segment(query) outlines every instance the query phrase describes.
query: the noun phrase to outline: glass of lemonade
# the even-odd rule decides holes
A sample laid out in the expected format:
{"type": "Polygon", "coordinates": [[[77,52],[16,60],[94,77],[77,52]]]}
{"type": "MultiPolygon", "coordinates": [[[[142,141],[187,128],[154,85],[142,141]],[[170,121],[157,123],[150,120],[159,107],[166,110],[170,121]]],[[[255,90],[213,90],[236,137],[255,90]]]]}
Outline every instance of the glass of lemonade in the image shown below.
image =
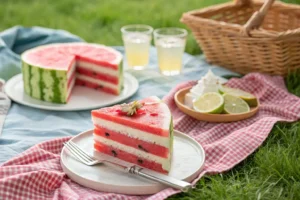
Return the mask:
{"type": "Polygon", "coordinates": [[[175,28],[159,28],[161,29],[156,29],[154,32],[155,43],[157,50],[158,58],[158,62],[160,70],[163,75],[170,76],[177,75],[181,73],[182,65],[182,59],[185,47],[186,41],[187,32],[185,29],[175,28]]]}
{"type": "Polygon", "coordinates": [[[143,69],[148,65],[149,61],[149,52],[153,29],[151,26],[145,25],[128,25],[121,28],[122,36],[125,48],[125,52],[127,60],[127,63],[130,68],[137,70],[141,70],[143,69]]]}

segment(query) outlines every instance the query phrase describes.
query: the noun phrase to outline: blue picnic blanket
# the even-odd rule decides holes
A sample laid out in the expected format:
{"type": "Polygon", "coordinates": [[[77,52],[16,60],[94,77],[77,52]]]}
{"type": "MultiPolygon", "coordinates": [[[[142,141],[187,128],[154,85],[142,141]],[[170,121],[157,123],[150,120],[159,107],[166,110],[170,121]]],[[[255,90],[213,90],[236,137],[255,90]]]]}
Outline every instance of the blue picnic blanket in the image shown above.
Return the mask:
{"type": "MultiPolygon", "coordinates": [[[[49,111],[28,107],[14,102],[6,118],[0,139],[0,164],[15,156],[34,145],[43,141],[54,138],[75,135],[81,132],[93,128],[90,116],[90,110],[73,112],[75,111],[65,112],[49,111]]],[[[33,27],[27,28],[20,26],[16,26],[4,31],[0,33],[0,78],[7,80],[13,76],[21,72],[20,54],[26,50],[43,44],[67,42],[73,42],[84,41],[80,38],[63,30],[56,30],[39,27],[33,27]]],[[[195,57],[185,53],[183,57],[183,61],[184,69],[182,75],[171,77],[166,77],[161,75],[158,70],[156,50],[153,46],[150,51],[150,64],[147,70],[138,71],[126,70],[138,79],[140,85],[137,93],[127,101],[144,98],[150,95],[155,95],[161,98],[169,92],[172,87],[179,83],[190,80],[199,80],[210,68],[216,74],[220,76],[229,75],[237,75],[237,74],[216,66],[211,66],[205,62],[203,57],[195,57]]],[[[113,47],[124,54],[123,46],[113,47]]]]}

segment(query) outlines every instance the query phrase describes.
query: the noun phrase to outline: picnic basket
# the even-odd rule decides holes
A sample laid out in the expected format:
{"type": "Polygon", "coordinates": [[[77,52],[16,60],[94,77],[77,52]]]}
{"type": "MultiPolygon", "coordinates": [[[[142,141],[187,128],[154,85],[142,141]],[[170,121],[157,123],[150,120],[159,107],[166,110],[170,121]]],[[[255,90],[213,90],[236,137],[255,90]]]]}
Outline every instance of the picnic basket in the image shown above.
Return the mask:
{"type": "Polygon", "coordinates": [[[259,72],[268,74],[285,76],[291,71],[300,68],[300,6],[280,2],[272,0],[261,1],[249,0],[237,0],[235,1],[213,6],[206,8],[187,12],[182,15],[181,21],[189,27],[198,43],[202,49],[206,59],[209,63],[219,65],[239,73],[244,74],[251,72],[259,72]]]}

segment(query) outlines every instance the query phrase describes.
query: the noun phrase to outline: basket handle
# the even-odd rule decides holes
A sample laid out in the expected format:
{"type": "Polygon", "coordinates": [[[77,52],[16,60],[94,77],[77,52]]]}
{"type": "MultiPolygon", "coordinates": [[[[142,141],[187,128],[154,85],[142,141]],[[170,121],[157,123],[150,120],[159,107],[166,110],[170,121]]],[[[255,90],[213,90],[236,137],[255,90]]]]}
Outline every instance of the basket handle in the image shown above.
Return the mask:
{"type": "MultiPolygon", "coordinates": [[[[254,29],[257,28],[259,28],[264,20],[265,16],[271,7],[275,0],[265,0],[264,3],[260,9],[260,10],[255,12],[243,27],[241,31],[242,34],[248,36],[250,35],[249,32],[254,29]]],[[[243,4],[250,2],[249,1],[249,0],[238,0],[243,4]]]]}

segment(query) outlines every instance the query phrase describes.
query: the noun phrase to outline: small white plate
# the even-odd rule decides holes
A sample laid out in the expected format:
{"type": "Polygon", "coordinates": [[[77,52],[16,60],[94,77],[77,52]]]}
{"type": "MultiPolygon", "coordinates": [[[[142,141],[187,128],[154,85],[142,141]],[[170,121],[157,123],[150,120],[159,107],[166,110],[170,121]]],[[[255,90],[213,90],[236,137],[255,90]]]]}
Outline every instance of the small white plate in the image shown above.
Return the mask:
{"type": "Polygon", "coordinates": [[[13,77],[6,83],[5,87],[5,91],[8,97],[14,101],[27,106],[48,110],[63,111],[69,111],[88,110],[102,107],[114,104],[122,101],[132,96],[138,89],[139,85],[137,79],[128,73],[124,73],[124,88],[120,95],[116,96],[101,92],[88,88],[80,86],[75,86],[72,92],[71,97],[67,104],[57,104],[38,100],[33,98],[24,93],[22,74],[19,74],[13,77]]]}
{"type": "MultiPolygon", "coordinates": [[[[138,176],[126,173],[105,165],[106,164],[100,164],[93,166],[88,166],[81,163],[72,157],[67,151],[64,146],[61,153],[61,164],[64,172],[74,181],[86,187],[94,189],[98,191],[126,194],[135,195],[147,195],[156,193],[166,188],[164,185],[138,176]]],[[[205,157],[204,151],[200,144],[190,137],[178,131],[174,130],[174,147],[171,170],[169,176],[182,180],[191,181],[198,176],[201,170],[204,165],[205,157]]],[[[93,155],[93,130],[89,130],[78,135],[71,139],[74,142],[91,155],[93,155]]],[[[98,157],[96,153],[94,157],[98,157]]]]}

